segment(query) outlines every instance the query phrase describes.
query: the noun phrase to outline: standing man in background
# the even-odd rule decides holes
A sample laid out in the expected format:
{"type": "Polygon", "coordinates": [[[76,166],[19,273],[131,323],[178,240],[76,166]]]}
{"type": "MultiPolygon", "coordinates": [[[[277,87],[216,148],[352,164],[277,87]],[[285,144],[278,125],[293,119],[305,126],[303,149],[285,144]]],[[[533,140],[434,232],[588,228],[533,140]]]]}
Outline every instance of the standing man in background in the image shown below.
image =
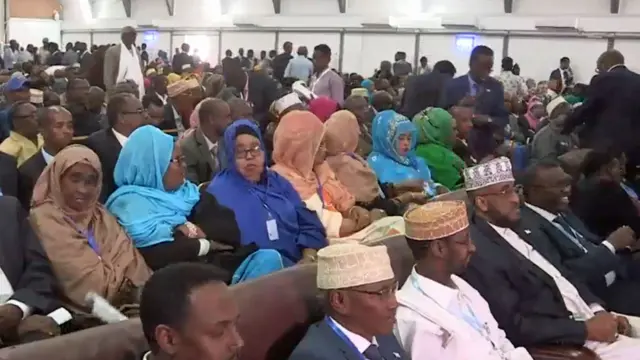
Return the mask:
{"type": "Polygon", "coordinates": [[[300,46],[297,51],[297,57],[289,61],[284,73],[284,78],[292,77],[304,81],[307,85],[311,75],[313,74],[313,69],[314,67],[312,61],[308,59],[308,51],[306,46],[300,46]]]}
{"type": "Polygon", "coordinates": [[[282,81],[286,67],[287,67],[289,62],[293,57],[291,54],[293,45],[290,41],[286,41],[283,46],[284,52],[275,56],[272,63],[273,69],[273,75],[276,80],[282,81]]]}
{"type": "Polygon", "coordinates": [[[549,80],[556,80],[561,85],[561,89],[558,93],[563,93],[566,89],[574,85],[574,77],[573,72],[570,65],[570,59],[567,57],[562,57],[560,60],[560,68],[556,69],[551,72],[549,80]]]}
{"type": "Polygon", "coordinates": [[[136,30],[132,27],[128,26],[121,29],[121,43],[111,47],[106,51],[104,61],[104,81],[107,92],[112,91],[116,84],[127,80],[131,80],[137,84],[140,96],[144,96],[145,89],[144,84],[144,78],[142,72],[142,67],[141,58],[135,46],[135,42],[137,35],[136,30]]]}
{"type": "Polygon", "coordinates": [[[49,49],[49,39],[47,38],[43,38],[42,43],[42,47],[39,48],[37,54],[39,58],[39,63],[42,64],[47,64],[47,61],[50,54],[49,49]]]}
{"type": "Polygon", "coordinates": [[[330,68],[331,56],[331,50],[329,46],[325,44],[319,44],[314,49],[313,58],[315,71],[310,80],[309,89],[310,87],[311,92],[319,96],[326,96],[337,102],[341,105],[344,101],[344,82],[341,76],[335,72],[330,68]]]}
{"type": "Polygon", "coordinates": [[[176,54],[174,56],[172,60],[172,68],[174,73],[178,74],[182,74],[183,70],[187,68],[195,68],[194,64],[193,59],[189,54],[190,48],[189,44],[183,43],[181,46],[180,51],[176,54]]]}
{"type": "Polygon", "coordinates": [[[393,65],[393,74],[397,76],[409,76],[412,72],[412,65],[406,61],[406,53],[400,51],[395,54],[395,62],[393,65]]]}

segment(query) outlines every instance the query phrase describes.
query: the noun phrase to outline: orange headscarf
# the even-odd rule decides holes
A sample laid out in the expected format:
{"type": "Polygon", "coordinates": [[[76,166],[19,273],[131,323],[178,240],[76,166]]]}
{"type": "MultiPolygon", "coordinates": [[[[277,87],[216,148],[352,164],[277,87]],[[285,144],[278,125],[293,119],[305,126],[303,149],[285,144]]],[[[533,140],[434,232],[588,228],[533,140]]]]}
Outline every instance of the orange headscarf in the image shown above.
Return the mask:
{"type": "Polygon", "coordinates": [[[349,111],[342,110],[335,113],[329,118],[325,124],[326,132],[327,162],[335,173],[339,181],[344,184],[350,193],[354,195],[357,201],[368,203],[374,200],[380,193],[376,175],[363,158],[356,153],[360,132],[360,128],[356,116],[349,111]]]}
{"type": "Polygon", "coordinates": [[[280,121],[274,133],[274,148],[272,156],[275,163],[272,169],[290,181],[303,200],[309,199],[321,189],[326,209],[342,212],[346,212],[355,205],[355,198],[336,177],[326,161],[314,166],[315,157],[325,134],[324,126],[318,118],[312,112],[295,110],[285,115],[280,121]]]}

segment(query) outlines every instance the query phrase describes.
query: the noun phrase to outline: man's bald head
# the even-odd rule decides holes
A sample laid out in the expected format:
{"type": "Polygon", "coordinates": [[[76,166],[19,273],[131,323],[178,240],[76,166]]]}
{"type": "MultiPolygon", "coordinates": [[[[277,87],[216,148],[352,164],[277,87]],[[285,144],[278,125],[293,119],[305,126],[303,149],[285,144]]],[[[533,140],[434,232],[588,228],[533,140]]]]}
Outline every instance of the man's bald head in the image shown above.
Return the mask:
{"type": "Polygon", "coordinates": [[[129,48],[135,43],[137,34],[136,30],[132,27],[131,26],[127,26],[122,28],[121,33],[121,39],[124,45],[128,48],[129,48]]]}
{"type": "Polygon", "coordinates": [[[231,111],[229,105],[223,100],[215,98],[208,98],[201,102],[198,114],[200,122],[200,128],[210,141],[215,141],[215,139],[222,136],[226,128],[231,121],[231,111]]]}
{"type": "Polygon", "coordinates": [[[617,65],[624,65],[625,60],[623,54],[617,50],[613,49],[612,50],[608,50],[602,53],[599,57],[597,61],[597,68],[599,71],[601,73],[609,71],[611,68],[617,65]]]}

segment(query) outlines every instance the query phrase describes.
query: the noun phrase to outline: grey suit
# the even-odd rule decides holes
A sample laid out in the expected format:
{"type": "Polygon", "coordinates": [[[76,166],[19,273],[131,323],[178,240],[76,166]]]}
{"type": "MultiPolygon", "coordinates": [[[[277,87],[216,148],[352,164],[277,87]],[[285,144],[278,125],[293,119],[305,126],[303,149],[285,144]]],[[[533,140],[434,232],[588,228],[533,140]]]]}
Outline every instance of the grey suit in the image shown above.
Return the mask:
{"type": "MultiPolygon", "coordinates": [[[[103,72],[104,82],[107,92],[111,91],[115,87],[119,70],[120,58],[120,53],[122,49],[122,44],[117,44],[119,45],[112,46],[105,52],[103,72]]],[[[141,59],[140,53],[136,50],[135,45],[132,45],[134,50],[135,50],[139,60],[141,59]]],[[[140,62],[141,72],[143,67],[142,62],[140,62]]]]}
{"type": "Polygon", "coordinates": [[[187,164],[187,179],[196,184],[200,184],[211,180],[213,175],[219,170],[219,167],[217,159],[213,157],[204,135],[202,131],[198,128],[183,139],[180,144],[187,164]]]}
{"type": "MultiPolygon", "coordinates": [[[[324,319],[310,326],[304,337],[291,354],[288,360],[362,360],[363,356],[359,354],[353,349],[351,345],[342,340],[330,327],[324,319]]],[[[395,337],[391,335],[376,336],[380,353],[386,360],[394,360],[409,359],[395,337]]]]}

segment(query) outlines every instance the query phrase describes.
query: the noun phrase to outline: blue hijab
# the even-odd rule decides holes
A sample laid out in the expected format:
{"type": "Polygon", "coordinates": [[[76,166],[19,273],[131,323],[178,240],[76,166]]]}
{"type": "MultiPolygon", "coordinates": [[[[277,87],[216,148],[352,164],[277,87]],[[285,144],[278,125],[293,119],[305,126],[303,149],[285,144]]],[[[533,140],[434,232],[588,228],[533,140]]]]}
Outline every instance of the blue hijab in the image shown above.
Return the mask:
{"type": "Polygon", "coordinates": [[[425,190],[429,195],[433,195],[433,189],[430,171],[423,159],[415,155],[415,148],[417,140],[417,130],[414,124],[406,117],[392,110],[386,110],[377,114],[373,121],[372,129],[373,147],[372,151],[368,157],[368,164],[374,171],[380,183],[388,183],[397,184],[410,180],[421,179],[425,181],[425,190]],[[411,134],[411,144],[409,153],[403,156],[398,153],[397,148],[397,143],[400,136],[406,134],[411,134]]]}
{"type": "Polygon", "coordinates": [[[164,133],[154,126],[148,125],[135,130],[130,136],[121,151],[114,172],[114,180],[118,188],[108,199],[105,205],[133,240],[136,247],[142,248],[165,242],[173,241],[173,234],[176,227],[185,223],[192,209],[199,200],[199,192],[196,185],[186,180],[179,188],[173,191],[166,191],[163,182],[163,178],[172,160],[172,153],[174,149],[174,138],[164,133]]]}
{"type": "Polygon", "coordinates": [[[368,99],[370,104],[371,104],[373,100],[373,96],[374,90],[373,91],[374,86],[374,82],[373,81],[369,79],[366,79],[361,82],[360,86],[366,89],[367,89],[368,95],[368,99]]]}
{"type": "Polygon", "coordinates": [[[275,249],[292,261],[296,262],[302,257],[301,249],[306,248],[318,249],[326,245],[324,228],[314,212],[308,210],[291,184],[286,179],[275,172],[268,169],[265,156],[263,179],[258,183],[254,183],[247,180],[237,171],[235,158],[236,150],[236,135],[239,127],[249,127],[259,140],[261,149],[265,151],[264,143],[261,137],[259,128],[250,120],[239,120],[231,124],[224,133],[224,143],[227,160],[227,167],[217,174],[208,187],[206,191],[215,196],[220,204],[233,210],[241,233],[241,243],[245,245],[255,243],[260,249],[275,249]],[[275,220],[277,226],[278,240],[270,240],[266,226],[268,220],[275,220]]]}

